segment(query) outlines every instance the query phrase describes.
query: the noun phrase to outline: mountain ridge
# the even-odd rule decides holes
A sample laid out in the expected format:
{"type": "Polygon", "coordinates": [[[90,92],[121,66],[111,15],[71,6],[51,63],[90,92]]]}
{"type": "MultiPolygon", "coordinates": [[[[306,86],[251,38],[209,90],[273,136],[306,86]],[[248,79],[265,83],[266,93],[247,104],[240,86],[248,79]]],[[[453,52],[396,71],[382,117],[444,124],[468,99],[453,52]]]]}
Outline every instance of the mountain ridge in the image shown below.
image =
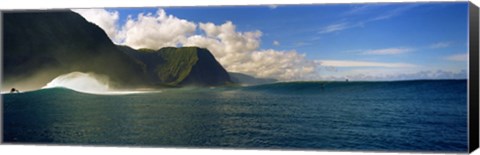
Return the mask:
{"type": "Polygon", "coordinates": [[[3,46],[4,73],[2,89],[9,89],[13,87],[23,90],[39,88],[58,76],[72,72],[91,72],[108,76],[112,82],[112,87],[127,88],[152,87],[176,87],[188,85],[211,86],[217,86],[231,83],[230,77],[226,71],[215,59],[207,49],[195,48],[167,48],[156,54],[152,59],[163,60],[158,62],[152,61],[147,62],[135,56],[143,54],[135,49],[138,54],[128,54],[124,49],[132,49],[113,44],[104,31],[96,25],[87,21],[79,14],[66,10],[48,12],[40,11],[16,12],[12,11],[4,12],[3,16],[4,48],[3,46]],[[198,70],[208,68],[203,66],[214,67],[212,72],[198,70]],[[151,79],[156,76],[161,79],[151,79]],[[152,63],[156,67],[151,67],[152,63]]]}
{"type": "Polygon", "coordinates": [[[230,84],[232,83],[230,76],[226,70],[221,66],[208,49],[193,46],[187,47],[164,47],[158,50],[144,49],[135,50],[127,46],[117,46],[128,55],[137,59],[143,62],[149,78],[155,83],[162,83],[167,86],[186,85],[211,86],[230,84]],[[199,81],[204,81],[201,83],[197,82],[199,81]]]}

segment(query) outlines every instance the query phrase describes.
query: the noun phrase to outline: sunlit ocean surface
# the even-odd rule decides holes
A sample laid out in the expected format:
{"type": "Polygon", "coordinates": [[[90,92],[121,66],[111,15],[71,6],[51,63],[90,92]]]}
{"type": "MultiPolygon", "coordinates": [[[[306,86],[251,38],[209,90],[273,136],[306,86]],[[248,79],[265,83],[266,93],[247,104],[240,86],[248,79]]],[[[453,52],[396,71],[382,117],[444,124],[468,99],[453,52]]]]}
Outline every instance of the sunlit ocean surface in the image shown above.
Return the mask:
{"type": "Polygon", "coordinates": [[[158,92],[124,95],[98,95],[81,93],[62,88],[55,88],[17,94],[3,94],[3,136],[6,143],[22,144],[29,143],[41,144],[96,145],[167,147],[285,149],[346,150],[445,152],[467,152],[467,80],[424,80],[422,81],[375,82],[296,82],[244,87],[212,88],[191,88],[169,89],[158,92]]]}

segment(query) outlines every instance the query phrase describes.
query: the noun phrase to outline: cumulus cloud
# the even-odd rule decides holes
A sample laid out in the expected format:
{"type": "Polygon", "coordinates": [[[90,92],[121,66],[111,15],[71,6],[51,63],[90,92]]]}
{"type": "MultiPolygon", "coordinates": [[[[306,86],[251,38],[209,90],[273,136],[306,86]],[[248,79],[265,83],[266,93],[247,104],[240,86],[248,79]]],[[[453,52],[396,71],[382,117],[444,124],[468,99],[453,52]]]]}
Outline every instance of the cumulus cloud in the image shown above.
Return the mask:
{"type": "Polygon", "coordinates": [[[200,29],[204,31],[207,36],[195,35],[190,37],[182,44],[185,46],[197,46],[209,49],[220,63],[230,72],[239,72],[249,74],[258,77],[263,77],[276,78],[282,80],[298,80],[315,73],[316,64],[312,61],[306,59],[304,54],[300,54],[294,50],[290,51],[278,51],[270,49],[264,50],[259,49],[261,33],[260,31],[242,32],[237,32],[235,26],[232,22],[228,21],[221,25],[216,25],[212,23],[200,23],[199,25],[200,29]]]}
{"type": "Polygon", "coordinates": [[[177,46],[179,42],[185,40],[188,36],[193,34],[196,29],[196,24],[183,19],[180,19],[171,15],[167,15],[163,9],[159,9],[155,15],[150,13],[146,14],[140,13],[136,19],[130,17],[122,28],[119,35],[124,39],[123,43],[133,48],[142,48],[159,49],[163,47],[170,46],[177,46]]]}
{"type": "Polygon", "coordinates": [[[408,67],[416,67],[416,65],[407,63],[392,63],[380,62],[362,61],[342,60],[317,60],[319,61],[316,61],[325,66],[340,67],[385,67],[389,68],[408,67]]]}
{"type": "Polygon", "coordinates": [[[452,55],[445,57],[446,60],[453,61],[466,61],[468,60],[468,56],[467,53],[462,53],[464,54],[458,54],[452,55]]]}
{"type": "Polygon", "coordinates": [[[394,55],[401,54],[413,51],[413,49],[407,48],[388,48],[384,49],[368,50],[363,52],[360,54],[367,55],[394,55]]]}
{"type": "MultiPolygon", "coordinates": [[[[114,35],[109,38],[118,40],[117,44],[124,44],[136,49],[143,48],[157,49],[168,46],[196,46],[209,49],[222,66],[229,72],[238,72],[252,75],[257,77],[274,78],[285,81],[294,80],[301,80],[308,76],[314,76],[316,73],[316,63],[310,60],[306,59],[304,54],[300,54],[294,50],[288,51],[278,51],[271,49],[260,49],[262,31],[254,31],[240,32],[236,30],[236,27],[231,20],[219,25],[210,22],[204,23],[196,23],[167,14],[163,9],[159,9],[154,15],[150,13],[146,14],[142,13],[137,16],[128,18],[126,23],[120,28],[116,27],[114,35]],[[194,33],[198,30],[205,32],[201,34],[194,33]]],[[[106,18],[103,20],[92,20],[98,17],[87,16],[86,14],[80,14],[89,20],[99,25],[108,19],[114,23],[118,23],[118,13],[100,9],[95,11],[115,15],[117,18],[106,18]]],[[[115,26],[99,26],[104,30],[115,26]]]]}
{"type": "Polygon", "coordinates": [[[115,42],[118,43],[118,35],[117,37],[118,31],[117,25],[119,18],[119,13],[116,11],[112,11],[110,12],[104,9],[75,9],[71,10],[79,14],[83,17],[88,21],[95,24],[104,30],[110,39],[115,42]]]}
{"type": "Polygon", "coordinates": [[[112,41],[118,44],[124,44],[136,49],[141,48],[160,49],[158,48],[169,46],[176,46],[181,40],[185,40],[188,36],[193,34],[196,29],[196,24],[167,14],[163,9],[159,9],[155,14],[150,13],[146,14],[142,13],[138,14],[136,18],[129,17],[123,26],[118,26],[119,14],[117,11],[108,11],[104,9],[73,9],[72,11],[76,12],[83,16],[88,21],[94,23],[104,30],[112,41]]]}

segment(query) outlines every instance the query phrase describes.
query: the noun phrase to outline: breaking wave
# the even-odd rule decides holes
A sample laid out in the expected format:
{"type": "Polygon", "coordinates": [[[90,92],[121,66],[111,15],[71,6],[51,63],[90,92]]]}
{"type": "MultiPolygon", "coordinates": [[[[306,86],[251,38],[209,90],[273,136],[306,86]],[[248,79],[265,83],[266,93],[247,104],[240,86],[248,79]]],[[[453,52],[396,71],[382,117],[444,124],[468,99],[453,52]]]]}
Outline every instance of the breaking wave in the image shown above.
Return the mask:
{"type": "MultiPolygon", "coordinates": [[[[151,91],[147,91],[117,90],[110,87],[108,77],[92,73],[74,72],[58,76],[41,89],[54,88],[65,88],[84,93],[95,94],[127,94],[144,93],[153,92],[151,91]]],[[[159,91],[154,91],[157,92],[159,91]]]]}

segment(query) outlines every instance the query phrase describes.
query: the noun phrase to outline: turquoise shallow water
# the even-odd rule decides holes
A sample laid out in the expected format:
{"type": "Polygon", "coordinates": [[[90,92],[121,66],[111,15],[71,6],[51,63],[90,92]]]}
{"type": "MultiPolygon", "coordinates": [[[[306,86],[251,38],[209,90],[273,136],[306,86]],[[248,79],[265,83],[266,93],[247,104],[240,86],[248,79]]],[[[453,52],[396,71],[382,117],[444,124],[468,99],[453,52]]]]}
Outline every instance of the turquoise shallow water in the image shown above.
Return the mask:
{"type": "Polygon", "coordinates": [[[24,93],[3,95],[4,142],[17,144],[30,143],[82,145],[148,146],[163,147],[206,147],[286,149],[349,150],[396,151],[418,151],[467,152],[467,80],[426,80],[421,81],[374,82],[295,82],[246,87],[216,88],[187,88],[163,90],[162,92],[124,95],[100,95],[86,94],[60,88],[46,89],[24,93]]]}

